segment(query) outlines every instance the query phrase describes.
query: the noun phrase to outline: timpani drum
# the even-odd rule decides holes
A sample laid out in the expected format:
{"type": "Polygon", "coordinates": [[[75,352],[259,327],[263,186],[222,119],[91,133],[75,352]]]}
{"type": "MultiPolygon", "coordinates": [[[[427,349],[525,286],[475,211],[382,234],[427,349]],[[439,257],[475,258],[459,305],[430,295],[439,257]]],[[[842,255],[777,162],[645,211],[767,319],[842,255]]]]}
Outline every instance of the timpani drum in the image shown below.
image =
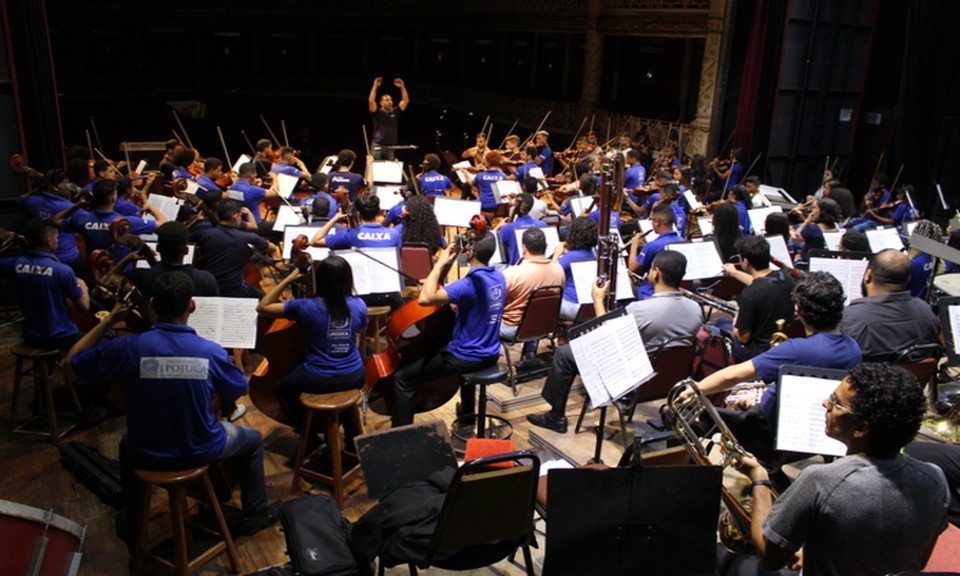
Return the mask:
{"type": "Polygon", "coordinates": [[[70,520],[54,513],[18,503],[0,500],[0,567],[0,574],[14,576],[28,575],[49,576],[73,576],[78,572],[81,556],[80,550],[86,528],[70,520]]]}
{"type": "Polygon", "coordinates": [[[933,279],[933,285],[940,290],[950,296],[960,296],[960,273],[950,273],[936,276],[933,279]]]}

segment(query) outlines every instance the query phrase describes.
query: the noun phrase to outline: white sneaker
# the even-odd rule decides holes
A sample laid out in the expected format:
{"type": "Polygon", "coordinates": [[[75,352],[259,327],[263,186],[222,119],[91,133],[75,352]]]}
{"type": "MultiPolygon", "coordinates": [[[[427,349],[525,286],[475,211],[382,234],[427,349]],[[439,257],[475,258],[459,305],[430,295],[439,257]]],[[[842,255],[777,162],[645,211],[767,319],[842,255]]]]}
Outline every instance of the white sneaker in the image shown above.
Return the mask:
{"type": "Polygon", "coordinates": [[[228,421],[232,423],[236,421],[245,415],[247,411],[247,406],[241,403],[237,403],[235,409],[228,418],[228,421]]]}

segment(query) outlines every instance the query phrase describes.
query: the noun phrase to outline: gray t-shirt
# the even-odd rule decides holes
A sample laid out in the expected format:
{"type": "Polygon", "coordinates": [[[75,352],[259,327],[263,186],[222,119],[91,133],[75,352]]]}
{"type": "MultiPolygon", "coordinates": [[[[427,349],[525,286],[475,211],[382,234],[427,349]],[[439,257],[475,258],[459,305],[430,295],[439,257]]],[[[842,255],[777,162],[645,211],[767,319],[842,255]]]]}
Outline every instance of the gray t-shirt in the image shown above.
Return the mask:
{"type": "Polygon", "coordinates": [[[702,313],[699,305],[678,292],[659,292],[646,299],[628,304],[627,309],[633,316],[641,333],[647,353],[656,351],[662,343],[674,338],[696,335],[702,322],[702,313]]]}
{"type": "Polygon", "coordinates": [[[776,502],[764,525],[764,536],[773,544],[792,552],[803,546],[803,574],[807,576],[830,575],[842,576],[882,574],[921,570],[940,532],[945,529],[949,496],[943,472],[935,466],[904,456],[891,459],[877,459],[856,455],[845,457],[830,464],[809,466],[776,502]]]}

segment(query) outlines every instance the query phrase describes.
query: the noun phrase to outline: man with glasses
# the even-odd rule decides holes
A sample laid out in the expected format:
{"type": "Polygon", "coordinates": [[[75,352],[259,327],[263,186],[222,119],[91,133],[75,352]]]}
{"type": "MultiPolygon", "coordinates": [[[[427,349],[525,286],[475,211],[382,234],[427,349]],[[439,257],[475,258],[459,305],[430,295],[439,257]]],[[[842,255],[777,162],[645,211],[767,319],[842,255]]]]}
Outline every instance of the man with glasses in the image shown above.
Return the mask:
{"type": "Polygon", "coordinates": [[[793,484],[774,504],[767,470],[752,456],[743,457],[738,469],[750,478],[752,497],[751,537],[758,556],[722,556],[718,574],[757,574],[757,562],[769,571],[787,565],[809,575],[887,574],[922,570],[940,533],[946,526],[946,513],[949,500],[946,481],[940,469],[900,453],[918,431],[924,412],[924,399],[916,380],[901,368],[881,363],[867,363],[854,367],[824,403],[826,434],[847,446],[847,456],[828,464],[807,467],[793,484]]]}

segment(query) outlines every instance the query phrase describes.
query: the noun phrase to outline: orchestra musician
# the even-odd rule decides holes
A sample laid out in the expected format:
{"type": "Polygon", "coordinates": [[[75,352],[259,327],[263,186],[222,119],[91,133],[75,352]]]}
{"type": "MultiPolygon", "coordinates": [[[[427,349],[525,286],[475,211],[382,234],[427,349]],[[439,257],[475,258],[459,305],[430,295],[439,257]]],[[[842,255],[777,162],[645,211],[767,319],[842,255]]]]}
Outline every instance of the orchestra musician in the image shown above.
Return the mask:
{"type": "Polygon", "coordinates": [[[178,149],[183,148],[179,141],[175,139],[171,139],[166,141],[164,145],[165,151],[163,156],[159,164],[159,170],[163,178],[164,183],[171,183],[174,178],[174,173],[177,167],[174,158],[178,149]]]}
{"type": "Polygon", "coordinates": [[[252,162],[246,162],[241,164],[238,170],[236,182],[235,180],[228,190],[239,192],[243,195],[242,205],[250,212],[257,225],[257,232],[262,235],[273,235],[273,222],[264,221],[261,212],[261,206],[264,200],[277,197],[279,193],[276,187],[264,188],[256,184],[256,165],[252,162]]]}
{"type": "Polygon", "coordinates": [[[481,203],[481,211],[492,216],[496,211],[498,206],[493,189],[494,182],[505,180],[509,177],[500,169],[501,163],[501,155],[496,151],[489,151],[484,155],[483,162],[485,169],[474,175],[472,186],[474,194],[481,203]]]}
{"type": "Polygon", "coordinates": [[[404,205],[402,222],[395,227],[402,240],[402,246],[411,246],[426,245],[431,255],[436,253],[440,248],[446,246],[446,240],[443,235],[432,205],[424,196],[412,196],[404,205]]]}
{"type": "Polygon", "coordinates": [[[407,108],[410,102],[409,95],[404,81],[398,77],[393,80],[393,85],[399,88],[401,93],[400,102],[394,108],[392,95],[385,93],[381,95],[379,101],[379,107],[377,101],[377,92],[382,83],[382,77],[375,77],[368,98],[368,109],[371,114],[373,125],[372,153],[375,160],[395,160],[395,151],[390,146],[398,145],[398,121],[400,116],[407,108]]]}
{"type": "Polygon", "coordinates": [[[263,182],[268,182],[272,179],[271,169],[276,157],[276,153],[273,148],[273,144],[271,140],[267,139],[259,139],[256,145],[256,152],[253,160],[256,170],[256,175],[263,182]]]}
{"type": "Polygon", "coordinates": [[[329,189],[335,193],[347,191],[350,202],[354,202],[359,195],[367,191],[368,184],[364,177],[351,171],[356,159],[356,153],[349,149],[343,149],[338,153],[334,168],[327,178],[329,189]]]}
{"type": "Polygon", "coordinates": [[[513,221],[504,224],[497,230],[509,265],[516,265],[520,260],[520,251],[518,247],[514,230],[518,228],[537,227],[548,226],[545,222],[533,218],[530,213],[534,206],[535,200],[533,195],[526,193],[521,193],[515,201],[515,213],[513,221]]]}
{"type": "Polygon", "coordinates": [[[66,377],[78,376],[91,382],[122,382],[128,432],[120,442],[120,461],[123,511],[118,517],[118,532],[130,546],[136,542],[140,489],[133,470],[173,471],[202,466],[228,459],[234,464],[240,484],[243,515],[239,530],[241,535],[251,535],[276,522],[279,517],[278,506],[268,505],[263,466],[263,438],[258,430],[218,420],[212,404],[214,392],[226,401],[236,400],[247,391],[247,379],[222,347],[201,337],[187,323],[196,306],[192,298],[194,287],[189,277],[181,272],[168,272],[157,277],[151,304],[159,320],[149,331],[100,342],[106,334],[127,315],[127,308],[119,301],[106,318],[76,342],[60,363],[66,377]]]}
{"type": "Polygon", "coordinates": [[[119,178],[119,174],[113,164],[106,160],[102,159],[94,162],[93,167],[95,178],[85,184],[84,189],[88,192],[92,192],[96,183],[105,180],[110,180],[114,181],[119,178]]]}
{"type": "Polygon", "coordinates": [[[542,170],[545,177],[550,177],[553,173],[553,153],[548,143],[549,131],[541,130],[535,134],[534,142],[537,152],[533,158],[536,163],[542,170]]]}
{"type": "Polygon", "coordinates": [[[539,155],[538,149],[533,144],[525,147],[520,156],[521,162],[510,176],[510,179],[516,180],[522,184],[532,169],[540,167],[536,161],[539,155]]]}
{"type": "Polygon", "coordinates": [[[895,200],[891,203],[876,203],[872,201],[867,204],[867,208],[862,218],[854,218],[851,222],[852,228],[858,231],[863,231],[880,226],[899,226],[912,218],[912,209],[906,201],[906,191],[914,192],[913,185],[905,185],[897,188],[895,200]],[[888,216],[884,214],[891,210],[893,211],[888,216]]]}
{"type": "MultiPolygon", "coordinates": [[[[73,206],[68,188],[61,185],[65,176],[62,171],[47,171],[44,176],[39,190],[29,191],[20,196],[17,201],[19,205],[29,219],[51,220],[56,214],[73,206]]],[[[75,274],[82,275],[86,267],[86,255],[80,252],[74,233],[59,229],[56,250],[54,254],[59,261],[69,266],[74,270],[75,274]]]]}
{"type": "Polygon", "coordinates": [[[268,254],[273,257],[280,256],[277,246],[254,233],[242,229],[243,214],[242,205],[234,200],[226,199],[219,202],[216,212],[220,224],[197,230],[191,233],[190,239],[196,243],[203,257],[205,268],[217,279],[221,297],[261,298],[264,294],[259,287],[249,285],[244,277],[244,272],[255,251],[268,254]]]}
{"type": "Polygon", "coordinates": [[[223,167],[223,161],[214,157],[207,157],[203,163],[203,172],[194,179],[200,189],[208,191],[221,191],[224,189],[216,182],[224,176],[223,167]]]}
{"type": "Polygon", "coordinates": [[[168,221],[159,226],[156,231],[159,260],[155,265],[149,268],[134,268],[127,275],[134,284],[146,298],[151,298],[156,279],[162,274],[169,272],[181,272],[187,275],[194,284],[194,296],[203,297],[213,297],[220,296],[219,286],[216,279],[209,271],[197,269],[192,264],[184,264],[184,259],[188,253],[189,231],[184,223],[176,221],[168,221]]]}
{"type": "Polygon", "coordinates": [[[806,217],[802,223],[791,231],[791,240],[795,243],[802,244],[801,260],[805,262],[809,259],[810,250],[819,249],[823,250],[827,248],[823,232],[839,232],[838,223],[840,219],[840,206],[830,198],[825,198],[815,202],[813,211],[806,217]]]}
{"type": "Polygon", "coordinates": [[[740,156],[742,153],[742,148],[732,148],[727,159],[723,162],[719,158],[715,158],[708,164],[713,174],[715,183],[721,183],[721,194],[739,185],[742,172],[742,165],[740,161],[740,156]]]}
{"type": "Polygon", "coordinates": [[[486,154],[490,151],[488,147],[487,136],[485,133],[481,132],[475,136],[475,145],[463,151],[460,158],[467,159],[471,159],[475,167],[482,169],[486,166],[485,162],[486,154]]]}
{"type": "Polygon", "coordinates": [[[596,221],[586,216],[579,216],[572,221],[565,241],[556,248],[552,256],[552,260],[560,265],[565,277],[563,295],[560,311],[560,318],[564,320],[574,320],[577,316],[580,308],[573,277],[572,262],[584,260],[593,260],[597,257],[594,252],[598,241],[598,227],[596,221]]]}
{"type": "MultiPolygon", "coordinates": [[[[922,300],[926,298],[934,271],[934,261],[932,255],[921,251],[911,246],[906,254],[911,259],[910,280],[908,286],[911,295],[922,300]]],[[[926,219],[917,221],[913,234],[927,238],[939,244],[943,243],[942,231],[938,225],[931,221],[926,219]]]]}
{"type": "MultiPolygon", "coordinates": [[[[414,398],[418,382],[427,381],[437,374],[473,372],[496,364],[500,353],[499,329],[507,293],[506,282],[502,274],[488,264],[495,250],[497,240],[488,233],[467,251],[470,268],[467,276],[441,287],[441,275],[457,257],[453,244],[443,250],[431,272],[424,281],[419,297],[420,306],[431,306],[451,304],[457,306],[453,338],[439,354],[419,358],[398,369],[394,381],[394,408],[392,423],[394,427],[413,423],[415,407],[414,398]]],[[[475,389],[462,385],[461,390],[461,414],[475,413],[475,389]]]]}
{"type": "Polygon", "coordinates": [[[640,152],[634,149],[627,150],[625,162],[627,167],[624,173],[624,191],[630,198],[633,202],[640,202],[640,198],[637,195],[637,191],[646,181],[646,171],[644,167],[641,163],[641,157],[640,152]]]}
{"type": "Polygon", "coordinates": [[[310,183],[311,187],[315,192],[310,196],[301,200],[299,205],[309,207],[308,225],[314,226],[318,218],[329,219],[333,217],[339,209],[339,204],[337,200],[328,193],[329,181],[327,175],[321,172],[316,172],[311,176],[310,183]],[[323,207],[316,204],[319,199],[324,201],[323,207]]]}
{"type": "MultiPolygon", "coordinates": [[[[322,394],[361,388],[365,380],[364,366],[357,345],[359,335],[368,322],[367,306],[362,299],[353,295],[354,286],[352,270],[348,262],[339,256],[332,255],[318,263],[315,272],[316,297],[279,302],[280,297],[290,284],[302,276],[297,267],[261,299],[257,307],[259,313],[270,318],[285,318],[296,322],[304,330],[306,346],[304,362],[282,377],[275,388],[279,404],[298,433],[305,414],[299,399],[301,393],[322,394]]],[[[363,431],[352,431],[350,419],[345,419],[346,437],[350,438],[363,431]]]]}
{"type": "Polygon", "coordinates": [[[448,196],[452,194],[454,187],[452,181],[448,177],[437,172],[441,163],[439,156],[433,153],[425,154],[422,164],[422,173],[417,176],[418,185],[422,195],[427,196],[448,196]]]}
{"type": "Polygon", "coordinates": [[[79,330],[70,317],[66,302],[69,298],[80,311],[88,310],[90,301],[86,283],[75,276],[74,271],[55,257],[58,241],[58,228],[48,220],[32,219],[24,226],[23,233],[29,248],[22,256],[0,259],[0,275],[14,280],[18,286],[23,314],[22,331],[24,341],[27,346],[45,349],[67,349],[80,337],[79,330]]]}
{"type": "Polygon", "coordinates": [[[664,250],[668,244],[683,240],[674,228],[675,215],[673,209],[667,205],[659,205],[653,208],[650,218],[653,226],[653,232],[659,236],[648,244],[641,234],[635,234],[631,241],[628,262],[629,270],[640,275],[645,278],[639,283],[637,290],[637,300],[643,300],[653,295],[654,291],[653,286],[646,277],[657,254],[664,250]]]}
{"type": "Polygon", "coordinates": [[[270,170],[271,174],[284,174],[304,179],[309,180],[311,174],[303,162],[296,156],[296,152],[291,146],[285,146],[280,148],[279,153],[279,160],[273,163],[270,170]]]}

